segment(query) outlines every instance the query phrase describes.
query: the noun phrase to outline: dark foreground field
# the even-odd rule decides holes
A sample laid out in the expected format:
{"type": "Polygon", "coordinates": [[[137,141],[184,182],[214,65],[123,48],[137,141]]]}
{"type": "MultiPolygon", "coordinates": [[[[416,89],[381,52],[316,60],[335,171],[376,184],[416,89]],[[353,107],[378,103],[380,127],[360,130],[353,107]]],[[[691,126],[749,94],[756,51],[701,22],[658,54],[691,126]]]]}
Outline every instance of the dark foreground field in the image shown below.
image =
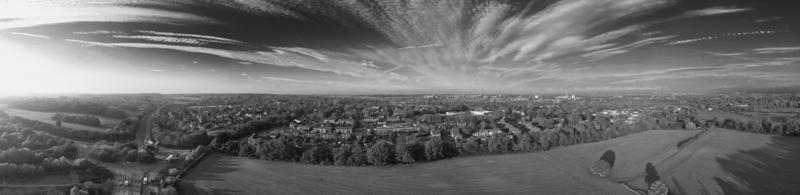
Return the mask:
{"type": "MultiPolygon", "coordinates": [[[[406,166],[384,167],[351,167],[319,166],[246,159],[216,154],[210,156],[187,174],[181,185],[182,194],[387,194],[427,194],[434,193],[457,194],[465,193],[556,194],[631,194],[618,183],[626,182],[635,187],[644,188],[644,164],[651,161],[670,188],[679,194],[777,192],[790,192],[800,187],[783,185],[785,190],[758,187],[764,179],[751,179],[779,174],[789,179],[797,170],[787,172],[779,170],[797,162],[798,141],[768,136],[716,129],[703,134],[696,139],[679,148],[677,143],[693,136],[701,131],[650,131],[601,142],[560,148],[546,152],[469,157],[406,166]],[[593,176],[588,173],[588,166],[600,157],[605,150],[613,150],[616,154],[616,160],[612,175],[606,179],[593,176]],[[735,171],[744,168],[749,171],[735,171]]],[[[784,181],[779,184],[788,184],[797,179],[784,181]]]]}

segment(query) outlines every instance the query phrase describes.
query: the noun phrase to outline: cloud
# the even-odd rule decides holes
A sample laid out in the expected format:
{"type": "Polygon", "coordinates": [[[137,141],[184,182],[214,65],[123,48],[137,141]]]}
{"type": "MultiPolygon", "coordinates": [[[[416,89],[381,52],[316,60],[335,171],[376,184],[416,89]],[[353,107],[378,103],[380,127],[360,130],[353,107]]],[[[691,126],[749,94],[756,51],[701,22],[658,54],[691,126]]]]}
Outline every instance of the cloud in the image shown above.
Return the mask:
{"type": "Polygon", "coordinates": [[[754,49],[752,50],[760,54],[767,54],[786,53],[795,52],[800,51],[800,47],[771,47],[767,48],[760,48],[754,49]]]}
{"type": "Polygon", "coordinates": [[[149,5],[154,5],[177,8],[181,5],[179,4],[158,1],[126,0],[91,1],[64,0],[66,1],[0,1],[0,29],[5,29],[38,26],[42,25],[75,22],[138,22],[171,23],[197,22],[210,23],[217,23],[218,21],[208,18],[202,16],[164,9],[152,9],[145,6],[127,6],[132,4],[149,5]],[[3,19],[14,19],[12,20],[1,20],[3,19]]]}
{"type": "Polygon", "coordinates": [[[630,50],[641,47],[657,43],[665,42],[672,38],[676,36],[662,36],[660,37],[653,37],[641,40],[625,45],[612,48],[595,51],[581,55],[581,57],[588,58],[594,60],[598,60],[606,58],[611,56],[620,54],[628,52],[630,50]]]}
{"type": "Polygon", "coordinates": [[[749,8],[745,8],[723,7],[710,7],[712,8],[707,8],[703,9],[688,11],[681,16],[686,17],[690,17],[709,16],[716,15],[729,14],[748,11],[753,10],[749,8]]]}
{"type": "Polygon", "coordinates": [[[191,38],[195,38],[195,39],[221,43],[240,44],[244,42],[236,40],[233,39],[216,36],[204,35],[197,34],[179,33],[168,32],[150,31],[136,31],[138,32],[148,34],[158,35],[172,37],[191,38]]]}
{"type": "Polygon", "coordinates": [[[753,22],[760,23],[774,21],[780,20],[784,18],[782,17],[773,17],[771,18],[765,18],[756,20],[753,22]]]}
{"type": "Polygon", "coordinates": [[[670,46],[675,45],[679,45],[695,43],[705,41],[714,40],[722,38],[730,38],[743,36],[766,35],[772,34],[776,34],[777,32],[773,30],[757,30],[759,31],[737,32],[721,33],[688,39],[677,40],[666,43],[665,45],[670,46]]]}
{"type": "MultiPolygon", "coordinates": [[[[279,66],[297,72],[334,74],[338,80],[352,79],[376,85],[419,86],[435,89],[460,88],[472,89],[523,88],[538,81],[560,81],[577,82],[612,77],[616,79],[678,74],[699,74],[703,72],[718,72],[771,65],[769,61],[759,61],[745,57],[749,52],[711,54],[710,58],[729,58],[737,61],[721,66],[677,67],[667,65],[665,69],[627,73],[611,70],[607,73],[583,73],[587,66],[602,66],[602,60],[657,45],[681,45],[732,37],[776,34],[771,30],[719,33],[693,37],[676,34],[657,25],[678,19],[738,13],[752,10],[748,8],[726,7],[712,7],[688,11],[667,10],[670,14],[651,14],[676,4],[675,0],[568,0],[519,2],[446,0],[436,1],[359,1],[355,0],[327,1],[304,0],[294,1],[270,0],[194,1],[122,0],[94,1],[66,0],[62,1],[13,1],[0,3],[0,29],[35,27],[56,24],[77,24],[84,22],[103,24],[110,22],[114,24],[93,29],[75,28],[65,41],[91,47],[109,47],[119,49],[143,49],[204,54],[228,60],[235,67],[279,66]],[[255,26],[291,32],[294,27],[270,26],[270,21],[285,21],[299,25],[326,24],[345,32],[361,33],[365,31],[378,34],[379,41],[354,42],[352,48],[332,44],[316,44],[295,43],[280,36],[270,37],[252,33],[238,27],[255,26]],[[224,10],[224,14],[199,14],[195,7],[224,10]],[[261,19],[265,20],[265,26],[258,26],[261,19]],[[237,17],[249,17],[244,22],[237,17]]],[[[300,78],[290,77],[258,78],[256,72],[246,72],[248,79],[302,83],[300,78]]],[[[314,81],[309,84],[368,87],[355,83],[339,83],[332,81],[314,81]]],[[[772,48],[752,51],[760,53],[794,52],[772,48]]],[[[211,66],[225,73],[224,66],[204,61],[199,66],[211,66]]]]}
{"type": "Polygon", "coordinates": [[[44,39],[50,39],[50,37],[48,36],[41,35],[28,33],[16,32],[10,32],[10,34],[14,35],[30,37],[44,39]]]}
{"type": "Polygon", "coordinates": [[[332,59],[321,53],[312,49],[302,48],[270,47],[270,51],[240,51],[220,49],[206,47],[164,44],[158,43],[110,43],[76,40],[70,39],[65,41],[91,46],[96,46],[120,48],[157,49],[162,49],[193,53],[197,53],[206,54],[239,61],[277,66],[301,68],[316,71],[327,72],[361,78],[366,78],[380,80],[409,80],[405,76],[394,74],[385,74],[385,72],[363,66],[360,62],[351,61],[343,59],[332,59]]]}

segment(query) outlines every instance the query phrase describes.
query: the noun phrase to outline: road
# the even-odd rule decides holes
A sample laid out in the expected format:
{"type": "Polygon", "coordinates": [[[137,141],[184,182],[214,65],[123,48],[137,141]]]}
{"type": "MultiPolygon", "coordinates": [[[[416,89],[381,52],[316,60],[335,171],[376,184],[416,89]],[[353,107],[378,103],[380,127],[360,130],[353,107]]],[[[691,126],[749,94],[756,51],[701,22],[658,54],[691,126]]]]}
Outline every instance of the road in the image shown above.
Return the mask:
{"type": "MultiPolygon", "coordinates": [[[[119,172],[114,172],[115,177],[115,181],[117,184],[112,194],[116,194],[120,195],[125,194],[140,194],[136,193],[143,189],[145,190],[145,194],[149,193],[147,188],[142,188],[142,175],[146,175],[147,173],[138,168],[140,166],[137,164],[137,170],[142,172],[134,173],[129,173],[127,174],[119,172]],[[126,179],[129,183],[130,181],[130,185],[124,187],[122,184],[126,179]]],[[[161,107],[156,108],[158,109],[152,110],[148,110],[142,113],[142,117],[139,121],[138,128],[136,132],[136,142],[139,148],[140,149],[144,149],[144,145],[145,141],[149,139],[151,135],[151,129],[152,115],[160,111],[161,107]]]]}
{"type": "Polygon", "coordinates": [[[152,111],[147,111],[142,114],[142,118],[139,122],[138,129],[137,128],[136,138],[137,144],[141,144],[145,142],[145,140],[149,138],[151,134],[151,127],[152,115],[160,111],[161,107],[160,107],[152,111]]]}

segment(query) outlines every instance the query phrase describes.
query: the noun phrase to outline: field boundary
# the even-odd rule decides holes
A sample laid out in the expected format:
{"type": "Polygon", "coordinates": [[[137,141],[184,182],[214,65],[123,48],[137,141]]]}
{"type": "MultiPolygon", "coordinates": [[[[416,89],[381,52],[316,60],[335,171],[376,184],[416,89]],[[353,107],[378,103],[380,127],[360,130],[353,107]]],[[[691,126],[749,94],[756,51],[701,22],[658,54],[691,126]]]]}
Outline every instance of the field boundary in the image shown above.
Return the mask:
{"type": "MultiPolygon", "coordinates": [[[[177,179],[180,179],[184,174],[193,168],[207,156],[211,153],[214,151],[209,151],[201,154],[201,156],[189,163],[185,168],[185,169],[180,170],[180,171],[176,176],[177,179]]],[[[181,180],[177,180],[179,181],[181,180]]]]}
{"type": "Polygon", "coordinates": [[[707,130],[700,130],[702,131],[690,137],[680,141],[677,143],[676,147],[680,149],[691,143],[695,141],[702,135],[710,131],[711,130],[705,129],[707,130]]]}

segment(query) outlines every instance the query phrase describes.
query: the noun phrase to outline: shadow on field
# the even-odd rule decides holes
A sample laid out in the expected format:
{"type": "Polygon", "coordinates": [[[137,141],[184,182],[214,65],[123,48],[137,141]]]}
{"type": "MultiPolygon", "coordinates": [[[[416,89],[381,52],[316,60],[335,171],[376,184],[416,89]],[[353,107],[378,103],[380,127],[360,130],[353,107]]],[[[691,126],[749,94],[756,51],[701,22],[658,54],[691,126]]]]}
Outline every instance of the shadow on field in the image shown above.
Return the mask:
{"type": "Polygon", "coordinates": [[[780,137],[776,136],[771,138],[771,142],[768,146],[751,150],[743,151],[730,155],[725,158],[716,158],[717,162],[721,165],[723,170],[733,175],[742,184],[738,184],[716,177],[714,179],[726,194],[800,194],[800,166],[800,137],[780,137]]]}
{"type": "Polygon", "coordinates": [[[608,150],[606,151],[605,151],[603,155],[602,155],[600,159],[605,161],[608,163],[609,163],[610,168],[614,169],[613,168],[615,163],[616,157],[615,152],[612,150],[608,150]]]}

